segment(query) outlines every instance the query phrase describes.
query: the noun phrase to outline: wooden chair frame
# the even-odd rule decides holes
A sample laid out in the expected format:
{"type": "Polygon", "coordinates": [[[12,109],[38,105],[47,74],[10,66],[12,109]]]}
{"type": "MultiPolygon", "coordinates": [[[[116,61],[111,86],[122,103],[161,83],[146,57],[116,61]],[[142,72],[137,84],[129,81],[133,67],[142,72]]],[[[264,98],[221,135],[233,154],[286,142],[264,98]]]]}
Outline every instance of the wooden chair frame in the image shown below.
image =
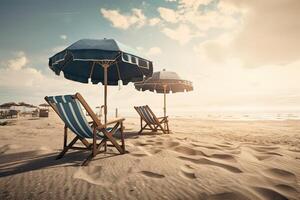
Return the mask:
{"type": "MultiPolygon", "coordinates": [[[[100,151],[101,147],[104,147],[104,152],[106,152],[108,146],[113,146],[118,150],[120,154],[124,154],[125,152],[124,130],[123,121],[126,119],[122,118],[107,122],[106,124],[102,124],[101,122],[93,111],[84,99],[78,92],[72,97],[78,100],[93,120],[90,123],[93,130],[93,134],[92,143],[88,142],[88,140],[77,135],[73,139],[69,144],[67,140],[68,136],[68,128],[65,123],[64,132],[63,149],[56,159],[62,158],[69,149],[82,150],[88,150],[93,152],[83,161],[82,165],[87,165],[97,154],[101,153],[100,151]],[[113,136],[118,129],[118,126],[121,133],[121,145],[118,144],[116,140],[113,136]],[[79,139],[85,147],[81,147],[73,146],[79,139]],[[97,136],[97,132],[102,132],[104,136],[98,144],[97,141],[101,137],[97,136]],[[111,130],[107,131],[106,127],[111,124],[115,124],[111,130]],[[112,145],[107,144],[108,140],[112,145]]],[[[60,115],[55,105],[49,101],[48,97],[46,95],[45,100],[53,109],[64,122],[63,118],[60,115]]]]}
{"type": "Polygon", "coordinates": [[[168,116],[164,117],[156,117],[156,116],[153,111],[152,111],[148,105],[144,106],[136,106],[134,107],[137,112],[140,116],[140,126],[141,128],[139,132],[137,133],[139,134],[143,132],[143,130],[149,130],[153,132],[161,131],[165,134],[169,134],[170,132],[168,122],[168,116]],[[151,120],[147,119],[142,112],[141,108],[142,109],[143,109],[146,115],[154,120],[154,121],[151,122],[151,120]],[[165,126],[164,128],[162,125],[163,123],[165,126]],[[143,122],[145,122],[144,126],[143,123],[143,122]]]}

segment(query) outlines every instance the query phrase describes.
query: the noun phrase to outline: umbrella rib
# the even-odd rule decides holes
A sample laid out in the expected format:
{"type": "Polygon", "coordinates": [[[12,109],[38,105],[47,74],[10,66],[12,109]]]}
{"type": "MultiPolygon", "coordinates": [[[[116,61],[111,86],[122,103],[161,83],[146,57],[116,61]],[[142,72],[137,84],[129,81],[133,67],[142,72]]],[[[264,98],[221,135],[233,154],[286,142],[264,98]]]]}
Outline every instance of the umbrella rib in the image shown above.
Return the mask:
{"type": "Polygon", "coordinates": [[[93,70],[94,72],[94,67],[96,62],[93,62],[93,63],[90,74],[90,78],[92,78],[93,70]]]}
{"type": "Polygon", "coordinates": [[[119,62],[116,62],[117,70],[119,80],[122,80],[121,77],[119,68],[118,63],[119,62]]]}

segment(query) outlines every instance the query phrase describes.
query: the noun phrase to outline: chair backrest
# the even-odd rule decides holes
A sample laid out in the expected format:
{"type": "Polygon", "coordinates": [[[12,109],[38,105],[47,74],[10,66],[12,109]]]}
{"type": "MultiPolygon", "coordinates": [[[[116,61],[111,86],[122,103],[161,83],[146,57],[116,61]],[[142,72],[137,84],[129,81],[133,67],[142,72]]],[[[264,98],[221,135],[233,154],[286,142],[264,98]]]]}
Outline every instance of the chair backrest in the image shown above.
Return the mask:
{"type": "Polygon", "coordinates": [[[149,107],[150,106],[145,105],[147,106],[139,106],[135,107],[136,110],[141,117],[146,123],[151,124],[157,124],[156,116],[154,114],[149,107]]]}
{"type": "Polygon", "coordinates": [[[64,122],[66,126],[74,132],[74,133],[83,138],[92,138],[93,136],[93,131],[86,118],[82,111],[80,104],[85,108],[90,115],[93,120],[97,125],[101,125],[101,122],[93,116],[93,114],[95,115],[91,109],[87,104],[79,93],[78,93],[74,95],[67,95],[55,96],[45,97],[45,99],[49,104],[57,113],[64,122]]]}

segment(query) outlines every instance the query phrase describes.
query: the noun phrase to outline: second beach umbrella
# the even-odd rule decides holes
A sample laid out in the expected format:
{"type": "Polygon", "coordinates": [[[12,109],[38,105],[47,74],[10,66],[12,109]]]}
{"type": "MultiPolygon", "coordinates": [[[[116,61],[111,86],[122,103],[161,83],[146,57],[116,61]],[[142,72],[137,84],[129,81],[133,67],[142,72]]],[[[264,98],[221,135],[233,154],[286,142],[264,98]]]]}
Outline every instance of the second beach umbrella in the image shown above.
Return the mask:
{"type": "Polygon", "coordinates": [[[62,51],[49,58],[49,67],[58,75],[63,72],[65,78],[71,80],[83,83],[88,83],[89,79],[93,84],[98,84],[100,81],[104,86],[104,116],[105,124],[107,121],[107,85],[117,85],[122,83],[126,85],[130,82],[141,81],[146,77],[152,76],[153,70],[152,62],[139,56],[133,49],[113,39],[83,39],[74,43],[62,51]]]}
{"type": "Polygon", "coordinates": [[[193,86],[191,81],[184,80],[180,78],[176,72],[169,71],[163,70],[164,71],[154,72],[152,76],[152,77],[149,78],[142,82],[138,82],[134,84],[136,89],[140,91],[144,91],[148,90],[152,92],[163,93],[164,95],[164,115],[166,118],[166,94],[171,93],[169,92],[175,93],[180,92],[191,91],[193,90],[193,86]]]}

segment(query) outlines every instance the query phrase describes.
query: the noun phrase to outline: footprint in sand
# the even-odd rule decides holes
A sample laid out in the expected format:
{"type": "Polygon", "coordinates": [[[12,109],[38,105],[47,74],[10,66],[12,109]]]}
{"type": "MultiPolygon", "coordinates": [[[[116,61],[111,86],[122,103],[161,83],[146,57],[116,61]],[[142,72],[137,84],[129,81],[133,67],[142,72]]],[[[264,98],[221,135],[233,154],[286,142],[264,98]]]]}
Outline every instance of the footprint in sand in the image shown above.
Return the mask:
{"type": "Polygon", "coordinates": [[[142,157],[149,156],[147,154],[143,153],[130,153],[129,155],[136,157],[142,157]]]}
{"type": "Polygon", "coordinates": [[[159,178],[160,179],[166,177],[164,175],[156,173],[149,171],[140,171],[141,174],[147,177],[154,178],[159,178]]]}
{"type": "Polygon", "coordinates": [[[0,155],[5,153],[10,150],[22,148],[21,147],[20,145],[10,144],[6,144],[8,145],[1,146],[0,149],[0,155]]]}
{"type": "Polygon", "coordinates": [[[268,200],[288,200],[289,198],[274,190],[262,187],[252,187],[254,190],[256,192],[265,199],[268,200]]]}
{"type": "Polygon", "coordinates": [[[183,138],[180,138],[176,137],[176,139],[182,141],[186,141],[187,139],[187,137],[183,138]]]}
{"type": "Polygon", "coordinates": [[[215,158],[223,160],[227,160],[234,161],[236,162],[235,158],[233,158],[235,157],[229,154],[213,154],[208,157],[213,158],[215,158]]]}
{"type": "Polygon", "coordinates": [[[146,142],[150,143],[154,143],[156,141],[152,140],[146,140],[146,142]]]}
{"type": "Polygon", "coordinates": [[[80,179],[88,182],[94,184],[99,185],[103,185],[103,181],[101,179],[102,170],[102,166],[90,166],[86,167],[81,167],[74,173],[73,178],[78,179],[80,179]]]}
{"type": "Polygon", "coordinates": [[[163,151],[162,149],[151,149],[150,152],[152,155],[155,154],[159,153],[163,151]]]}
{"type": "Polygon", "coordinates": [[[172,148],[180,145],[180,143],[179,142],[171,141],[166,141],[165,143],[164,141],[164,146],[168,148],[172,148]]]}
{"type": "Polygon", "coordinates": [[[194,168],[192,166],[185,164],[187,165],[182,166],[180,172],[180,173],[184,178],[191,179],[195,179],[197,178],[194,172],[194,168]]]}
{"type": "Polygon", "coordinates": [[[282,180],[284,180],[294,182],[296,181],[296,175],[293,173],[282,169],[276,168],[270,168],[265,171],[267,175],[268,175],[275,178],[282,180]]]}
{"type": "Polygon", "coordinates": [[[152,144],[139,141],[137,142],[135,142],[134,145],[139,146],[143,146],[152,145],[152,144]]]}
{"type": "Polygon", "coordinates": [[[225,193],[220,193],[211,195],[206,199],[208,200],[249,200],[252,198],[249,198],[242,194],[238,192],[223,192],[225,193]]]}
{"type": "Polygon", "coordinates": [[[174,151],[181,153],[185,155],[193,156],[195,155],[199,155],[203,154],[205,157],[206,155],[200,151],[198,151],[194,149],[187,147],[183,146],[179,146],[175,148],[174,147],[174,151]]]}
{"type": "Polygon", "coordinates": [[[198,164],[211,165],[217,167],[219,167],[231,172],[236,173],[242,173],[242,169],[241,171],[239,168],[229,165],[216,162],[210,160],[205,158],[195,159],[187,157],[181,156],[177,157],[182,160],[189,161],[193,163],[198,164]]]}
{"type": "Polygon", "coordinates": [[[4,153],[10,149],[9,145],[5,145],[1,147],[0,148],[0,155],[4,153]]]}
{"type": "Polygon", "coordinates": [[[145,150],[145,148],[141,147],[136,147],[139,149],[137,150],[136,151],[129,154],[130,156],[139,157],[151,156],[152,154],[145,150]]]}

